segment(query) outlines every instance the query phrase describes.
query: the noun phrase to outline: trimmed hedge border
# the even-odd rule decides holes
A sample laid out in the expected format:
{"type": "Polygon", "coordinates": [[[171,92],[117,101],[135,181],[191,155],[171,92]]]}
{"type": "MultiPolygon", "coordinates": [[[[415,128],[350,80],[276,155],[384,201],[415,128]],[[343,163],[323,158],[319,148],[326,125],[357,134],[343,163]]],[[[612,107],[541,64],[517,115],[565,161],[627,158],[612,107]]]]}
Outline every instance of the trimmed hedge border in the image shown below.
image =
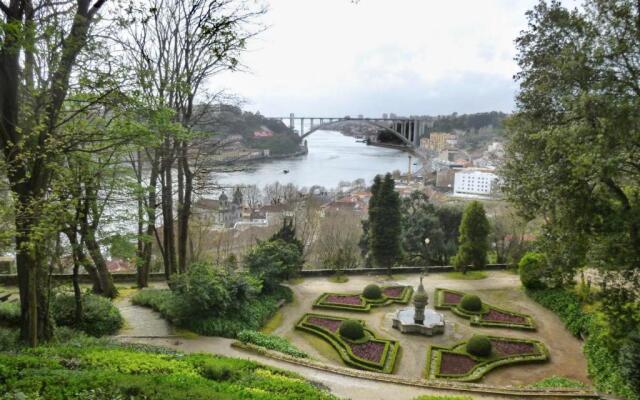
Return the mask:
{"type": "Polygon", "coordinates": [[[507,365],[540,362],[546,362],[549,358],[549,352],[545,345],[541,342],[536,340],[504,337],[492,336],[486,336],[491,340],[497,340],[515,343],[525,343],[533,345],[536,349],[536,353],[525,354],[521,354],[510,356],[494,356],[487,358],[476,357],[466,351],[466,347],[467,341],[461,342],[449,348],[431,345],[427,351],[425,375],[426,379],[440,379],[453,380],[463,382],[471,382],[479,380],[490,371],[498,367],[507,365]],[[442,353],[462,355],[471,358],[476,364],[470,371],[465,374],[440,374],[442,353]]]}
{"type": "Polygon", "coordinates": [[[508,396],[520,399],[525,398],[569,398],[573,399],[580,398],[586,398],[601,399],[600,395],[588,387],[582,389],[572,388],[537,388],[517,386],[499,386],[469,382],[461,382],[450,380],[439,380],[404,377],[326,364],[312,359],[301,359],[252,345],[235,341],[231,343],[231,347],[242,350],[275,360],[344,376],[421,388],[479,394],[508,396]]]}
{"type": "Polygon", "coordinates": [[[466,294],[463,292],[441,288],[436,288],[435,295],[435,303],[434,308],[440,310],[450,310],[455,314],[470,321],[470,326],[487,327],[495,327],[533,331],[537,329],[533,318],[529,315],[500,308],[483,302],[481,311],[476,313],[465,310],[457,303],[445,303],[445,297],[446,293],[451,293],[462,297],[466,294]],[[525,320],[524,324],[504,322],[488,321],[482,319],[482,316],[492,311],[492,310],[500,313],[507,314],[522,318],[525,320]]]}
{"type": "Polygon", "coordinates": [[[361,341],[350,341],[340,337],[339,333],[335,333],[316,325],[309,323],[308,319],[313,317],[317,318],[328,319],[342,322],[349,319],[344,318],[320,314],[307,313],[300,319],[295,328],[318,336],[328,342],[339,354],[341,358],[346,364],[359,369],[390,374],[393,373],[397,354],[400,347],[398,342],[393,340],[377,338],[373,332],[364,326],[364,321],[359,321],[363,326],[368,340],[363,342],[361,341]],[[360,344],[369,342],[376,342],[384,344],[384,349],[379,362],[364,359],[357,356],[352,352],[351,344],[360,344]]]}
{"type": "Polygon", "coordinates": [[[413,287],[409,286],[390,286],[382,287],[383,295],[380,299],[369,299],[363,296],[362,293],[338,293],[326,292],[319,296],[313,304],[313,309],[327,309],[341,311],[369,312],[372,307],[381,307],[393,304],[408,304],[413,293],[413,287]],[[326,299],[330,296],[355,296],[359,297],[361,304],[359,305],[353,305],[327,302],[326,299]],[[392,297],[385,295],[384,293],[385,289],[398,288],[402,287],[402,292],[400,296],[392,297]]]}

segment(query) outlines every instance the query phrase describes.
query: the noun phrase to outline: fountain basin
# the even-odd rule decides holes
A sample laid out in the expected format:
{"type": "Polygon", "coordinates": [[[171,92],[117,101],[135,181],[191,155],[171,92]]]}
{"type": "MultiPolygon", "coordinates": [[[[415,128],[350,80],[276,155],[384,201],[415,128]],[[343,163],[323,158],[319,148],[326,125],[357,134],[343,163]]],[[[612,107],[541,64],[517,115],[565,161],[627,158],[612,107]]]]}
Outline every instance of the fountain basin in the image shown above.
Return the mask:
{"type": "Polygon", "coordinates": [[[431,336],[444,333],[445,322],[442,314],[430,309],[426,309],[424,312],[424,320],[423,324],[418,324],[414,322],[415,308],[413,307],[398,310],[392,321],[392,327],[399,330],[403,333],[412,333],[421,334],[427,336],[431,336]]]}

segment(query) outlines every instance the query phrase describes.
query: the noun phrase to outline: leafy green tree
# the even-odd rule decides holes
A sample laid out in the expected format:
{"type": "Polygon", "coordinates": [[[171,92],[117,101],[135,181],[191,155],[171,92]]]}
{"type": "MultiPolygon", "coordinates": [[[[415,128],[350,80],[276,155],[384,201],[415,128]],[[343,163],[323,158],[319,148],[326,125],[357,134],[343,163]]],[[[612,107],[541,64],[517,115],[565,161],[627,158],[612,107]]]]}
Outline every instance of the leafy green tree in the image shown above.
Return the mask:
{"type": "Polygon", "coordinates": [[[301,251],[298,246],[279,239],[277,240],[263,241],[254,246],[244,258],[244,265],[253,275],[263,279],[264,287],[267,291],[274,290],[284,280],[288,279],[301,270],[304,262],[301,251]]]}
{"type": "Polygon", "coordinates": [[[460,242],[454,263],[457,268],[466,273],[467,267],[470,265],[477,269],[482,268],[486,265],[487,259],[487,252],[489,247],[488,236],[490,232],[490,226],[484,208],[480,202],[476,201],[472,201],[466,206],[459,229],[460,233],[460,242]]]}
{"type": "MultiPolygon", "coordinates": [[[[640,264],[640,116],[640,87],[637,80],[640,75],[640,8],[635,0],[607,1],[587,0],[583,9],[568,10],[559,1],[541,2],[528,13],[529,26],[516,41],[520,71],[517,75],[520,86],[516,112],[507,123],[506,159],[502,171],[505,194],[527,217],[545,216],[544,250],[552,266],[563,269],[563,275],[572,275],[576,268],[586,265],[599,269],[605,283],[603,294],[614,288],[636,292],[640,286],[637,269],[640,264]]],[[[615,296],[622,301],[632,296],[615,296]]]]}
{"type": "Polygon", "coordinates": [[[379,266],[386,266],[390,270],[393,266],[401,257],[401,252],[400,237],[402,233],[402,225],[400,207],[400,199],[398,194],[395,190],[395,185],[391,174],[386,174],[383,181],[380,179],[374,180],[374,185],[372,189],[372,196],[369,207],[370,226],[369,233],[370,247],[373,260],[379,266]]]}
{"type": "Polygon", "coordinates": [[[640,396],[640,333],[637,330],[627,337],[621,348],[620,355],[620,359],[621,373],[626,379],[628,383],[637,396],[640,396]]]}
{"type": "Polygon", "coordinates": [[[436,208],[429,201],[428,197],[423,193],[419,191],[415,191],[401,201],[402,223],[402,245],[405,258],[409,264],[421,264],[430,263],[437,259],[439,255],[445,251],[444,246],[444,233],[441,228],[439,219],[436,212],[436,208]],[[424,242],[428,238],[428,243],[424,242]]]}

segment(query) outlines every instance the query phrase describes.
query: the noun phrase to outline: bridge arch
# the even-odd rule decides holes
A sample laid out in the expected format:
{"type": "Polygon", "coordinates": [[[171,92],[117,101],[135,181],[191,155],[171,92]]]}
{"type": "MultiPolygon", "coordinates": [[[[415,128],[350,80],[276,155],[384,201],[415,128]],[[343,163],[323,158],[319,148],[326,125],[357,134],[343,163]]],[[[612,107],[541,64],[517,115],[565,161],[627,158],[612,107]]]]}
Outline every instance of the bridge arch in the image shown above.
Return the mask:
{"type": "Polygon", "coordinates": [[[392,133],[396,137],[401,140],[404,144],[410,147],[414,147],[416,145],[414,143],[393,128],[386,126],[375,121],[368,120],[364,119],[342,119],[340,120],[327,122],[312,126],[310,130],[304,133],[300,136],[302,140],[307,137],[313,133],[319,130],[328,130],[336,125],[347,122],[354,121],[361,122],[388,132],[392,133]]]}

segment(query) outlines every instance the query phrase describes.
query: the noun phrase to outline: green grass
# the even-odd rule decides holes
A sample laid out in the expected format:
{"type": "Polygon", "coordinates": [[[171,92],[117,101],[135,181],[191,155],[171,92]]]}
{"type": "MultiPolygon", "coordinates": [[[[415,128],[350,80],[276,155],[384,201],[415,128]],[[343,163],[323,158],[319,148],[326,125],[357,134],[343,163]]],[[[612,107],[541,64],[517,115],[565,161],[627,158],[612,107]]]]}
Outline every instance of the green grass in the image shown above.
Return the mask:
{"type": "Polygon", "coordinates": [[[270,334],[274,331],[280,326],[281,326],[283,319],[283,315],[281,310],[278,310],[264,325],[259,331],[266,334],[270,334]]]}
{"type": "Polygon", "coordinates": [[[349,281],[349,280],[348,276],[344,275],[336,275],[338,274],[331,276],[327,279],[331,282],[334,283],[345,283],[349,281]]]}
{"type": "Polygon", "coordinates": [[[470,397],[466,396],[438,396],[426,395],[424,396],[420,396],[416,398],[412,399],[415,400],[474,400],[470,397]]]}
{"type": "Polygon", "coordinates": [[[542,389],[549,388],[574,388],[579,389],[588,387],[585,384],[579,381],[564,377],[558,376],[553,376],[544,379],[529,385],[529,387],[542,389]]]}
{"type": "Polygon", "coordinates": [[[300,284],[304,282],[304,278],[300,277],[294,277],[296,278],[292,278],[285,282],[288,284],[291,285],[296,285],[300,284]]]}
{"type": "Polygon", "coordinates": [[[33,398],[50,400],[111,399],[153,399],[174,400],[183,399],[198,400],[213,399],[236,400],[287,400],[309,399],[332,400],[336,398],[329,393],[318,388],[296,374],[266,366],[246,360],[201,354],[183,355],[167,349],[148,346],[126,345],[80,338],[61,345],[43,346],[32,350],[28,349],[18,353],[0,353],[0,393],[6,393],[11,398],[33,398]]]}
{"type": "Polygon", "coordinates": [[[461,280],[479,280],[487,278],[487,273],[483,271],[468,271],[466,274],[456,271],[446,273],[446,277],[450,279],[461,280]]]}

